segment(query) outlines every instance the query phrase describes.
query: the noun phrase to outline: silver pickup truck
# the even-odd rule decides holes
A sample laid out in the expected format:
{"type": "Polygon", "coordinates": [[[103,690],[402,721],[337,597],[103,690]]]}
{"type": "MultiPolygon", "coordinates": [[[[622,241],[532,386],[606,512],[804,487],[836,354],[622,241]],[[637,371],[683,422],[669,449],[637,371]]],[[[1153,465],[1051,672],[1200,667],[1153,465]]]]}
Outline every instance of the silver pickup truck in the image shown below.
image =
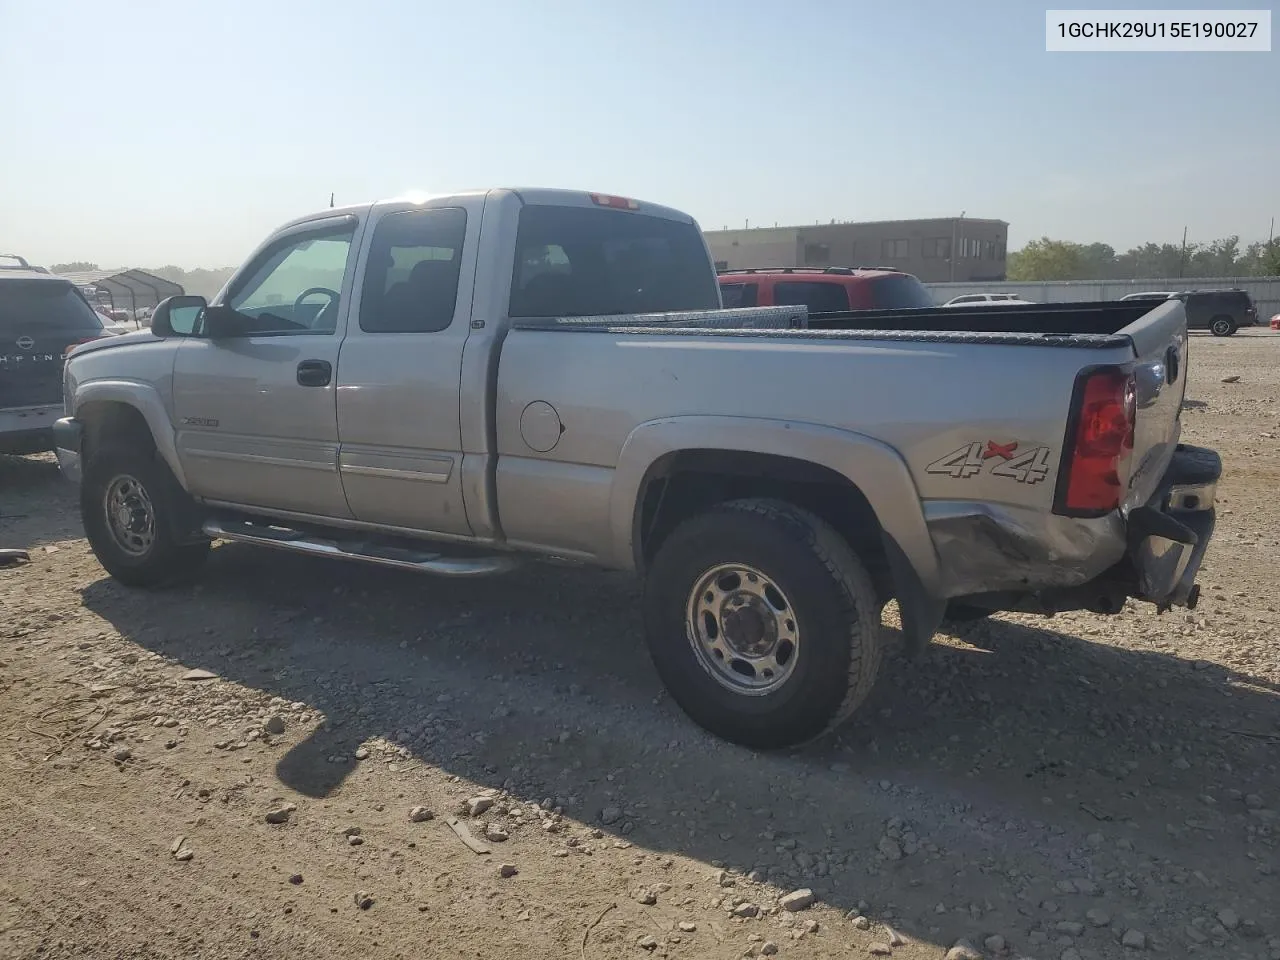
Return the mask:
{"type": "Polygon", "coordinates": [[[1213,527],[1218,455],[1178,444],[1188,345],[1183,304],[1072,304],[807,315],[803,308],[722,311],[713,264],[693,218],[656,205],[584,192],[501,189],[327,210],[284,226],[259,248],[213,301],[175,297],[157,309],[150,330],[77,346],[65,366],[65,415],[54,427],[61,468],[80,483],[85,532],[100,562],[121,583],[148,588],[194,575],[218,539],[454,576],[501,574],[523,557],[562,558],[642,576],[645,629],[655,667],[684,711],[718,736],[761,749],[814,739],[847,718],[869,693],[883,655],[882,608],[897,600],[906,652],[920,651],[947,617],[966,619],[1004,610],[1117,612],[1129,596],[1163,607],[1196,605],[1195,577],[1213,527]]]}

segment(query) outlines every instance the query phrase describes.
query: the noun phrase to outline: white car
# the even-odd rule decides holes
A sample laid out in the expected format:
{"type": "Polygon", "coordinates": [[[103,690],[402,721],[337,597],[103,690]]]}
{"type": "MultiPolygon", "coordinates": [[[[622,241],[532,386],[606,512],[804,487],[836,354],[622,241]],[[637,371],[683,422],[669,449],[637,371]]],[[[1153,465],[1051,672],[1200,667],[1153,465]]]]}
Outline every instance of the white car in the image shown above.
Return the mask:
{"type": "Polygon", "coordinates": [[[1164,291],[1155,291],[1151,292],[1139,292],[1126,295],[1120,298],[1121,301],[1146,300],[1166,300],[1180,295],[1176,292],[1164,291]]]}
{"type": "Polygon", "coordinates": [[[122,335],[133,330],[129,325],[113,317],[106,309],[96,305],[92,305],[95,313],[102,325],[105,333],[109,335],[122,335]]]}
{"type": "Polygon", "coordinates": [[[996,305],[1029,305],[1035,302],[1020,298],[1013,294],[968,294],[955,297],[943,304],[944,307],[996,305]]]}

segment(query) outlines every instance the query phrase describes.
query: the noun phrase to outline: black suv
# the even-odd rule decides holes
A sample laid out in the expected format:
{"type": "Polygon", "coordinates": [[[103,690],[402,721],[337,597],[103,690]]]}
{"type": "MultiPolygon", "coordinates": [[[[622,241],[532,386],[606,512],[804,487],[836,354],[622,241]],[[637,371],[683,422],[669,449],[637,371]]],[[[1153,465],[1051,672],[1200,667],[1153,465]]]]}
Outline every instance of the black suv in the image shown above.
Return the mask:
{"type": "Polygon", "coordinates": [[[0,255],[0,454],[29,454],[53,449],[51,424],[63,415],[62,374],[65,354],[71,346],[105,336],[103,325],[78,288],[69,281],[29,265],[21,257],[0,255]]]}
{"type": "Polygon", "coordinates": [[[1157,292],[1137,293],[1124,296],[1121,300],[1159,300],[1178,298],[1184,300],[1189,329],[1208,329],[1214,336],[1231,336],[1238,328],[1255,325],[1257,318],[1257,309],[1247,291],[1239,289],[1219,290],[1196,290],[1181,292],[1157,292]]]}

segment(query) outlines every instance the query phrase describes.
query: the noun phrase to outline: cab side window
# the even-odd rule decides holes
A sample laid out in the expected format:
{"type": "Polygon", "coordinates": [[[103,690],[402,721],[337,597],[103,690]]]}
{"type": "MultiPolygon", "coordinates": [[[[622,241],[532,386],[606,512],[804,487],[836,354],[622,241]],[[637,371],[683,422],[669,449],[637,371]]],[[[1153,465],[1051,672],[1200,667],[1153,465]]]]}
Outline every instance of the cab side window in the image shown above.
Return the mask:
{"type": "Polygon", "coordinates": [[[457,208],[439,208],[387,215],[378,223],[372,240],[360,307],[359,327],[368,333],[425,333],[443,331],[452,323],[456,306],[462,253],[467,221],[465,209],[457,208]]]}

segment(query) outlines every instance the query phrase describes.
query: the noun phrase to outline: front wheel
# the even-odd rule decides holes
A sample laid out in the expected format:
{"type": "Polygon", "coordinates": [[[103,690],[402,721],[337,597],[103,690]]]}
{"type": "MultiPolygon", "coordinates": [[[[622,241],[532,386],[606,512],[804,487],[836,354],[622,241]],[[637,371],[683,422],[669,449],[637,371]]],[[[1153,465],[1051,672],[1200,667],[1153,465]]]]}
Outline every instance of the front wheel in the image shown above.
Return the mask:
{"type": "Polygon", "coordinates": [[[164,462],[152,451],[125,446],[106,448],[90,456],[81,487],[81,511],[87,538],[96,558],[113,578],[127,585],[141,587],[162,586],[192,577],[203,564],[211,547],[208,541],[191,542],[184,536],[182,509],[185,494],[164,462]]]}
{"type": "Polygon", "coordinates": [[[662,545],[652,563],[645,585],[645,627],[652,661],[675,701],[693,720],[717,736],[748,747],[768,750],[805,743],[837,727],[865,700],[873,685],[881,655],[880,605],[869,574],[845,540],[821,518],[785,502],[750,498],[724,503],[681,524],[662,545]]]}
{"type": "Polygon", "coordinates": [[[1211,322],[1210,327],[1211,333],[1215,336],[1224,337],[1233,335],[1237,329],[1235,322],[1229,317],[1222,316],[1214,318],[1211,322]]]}

